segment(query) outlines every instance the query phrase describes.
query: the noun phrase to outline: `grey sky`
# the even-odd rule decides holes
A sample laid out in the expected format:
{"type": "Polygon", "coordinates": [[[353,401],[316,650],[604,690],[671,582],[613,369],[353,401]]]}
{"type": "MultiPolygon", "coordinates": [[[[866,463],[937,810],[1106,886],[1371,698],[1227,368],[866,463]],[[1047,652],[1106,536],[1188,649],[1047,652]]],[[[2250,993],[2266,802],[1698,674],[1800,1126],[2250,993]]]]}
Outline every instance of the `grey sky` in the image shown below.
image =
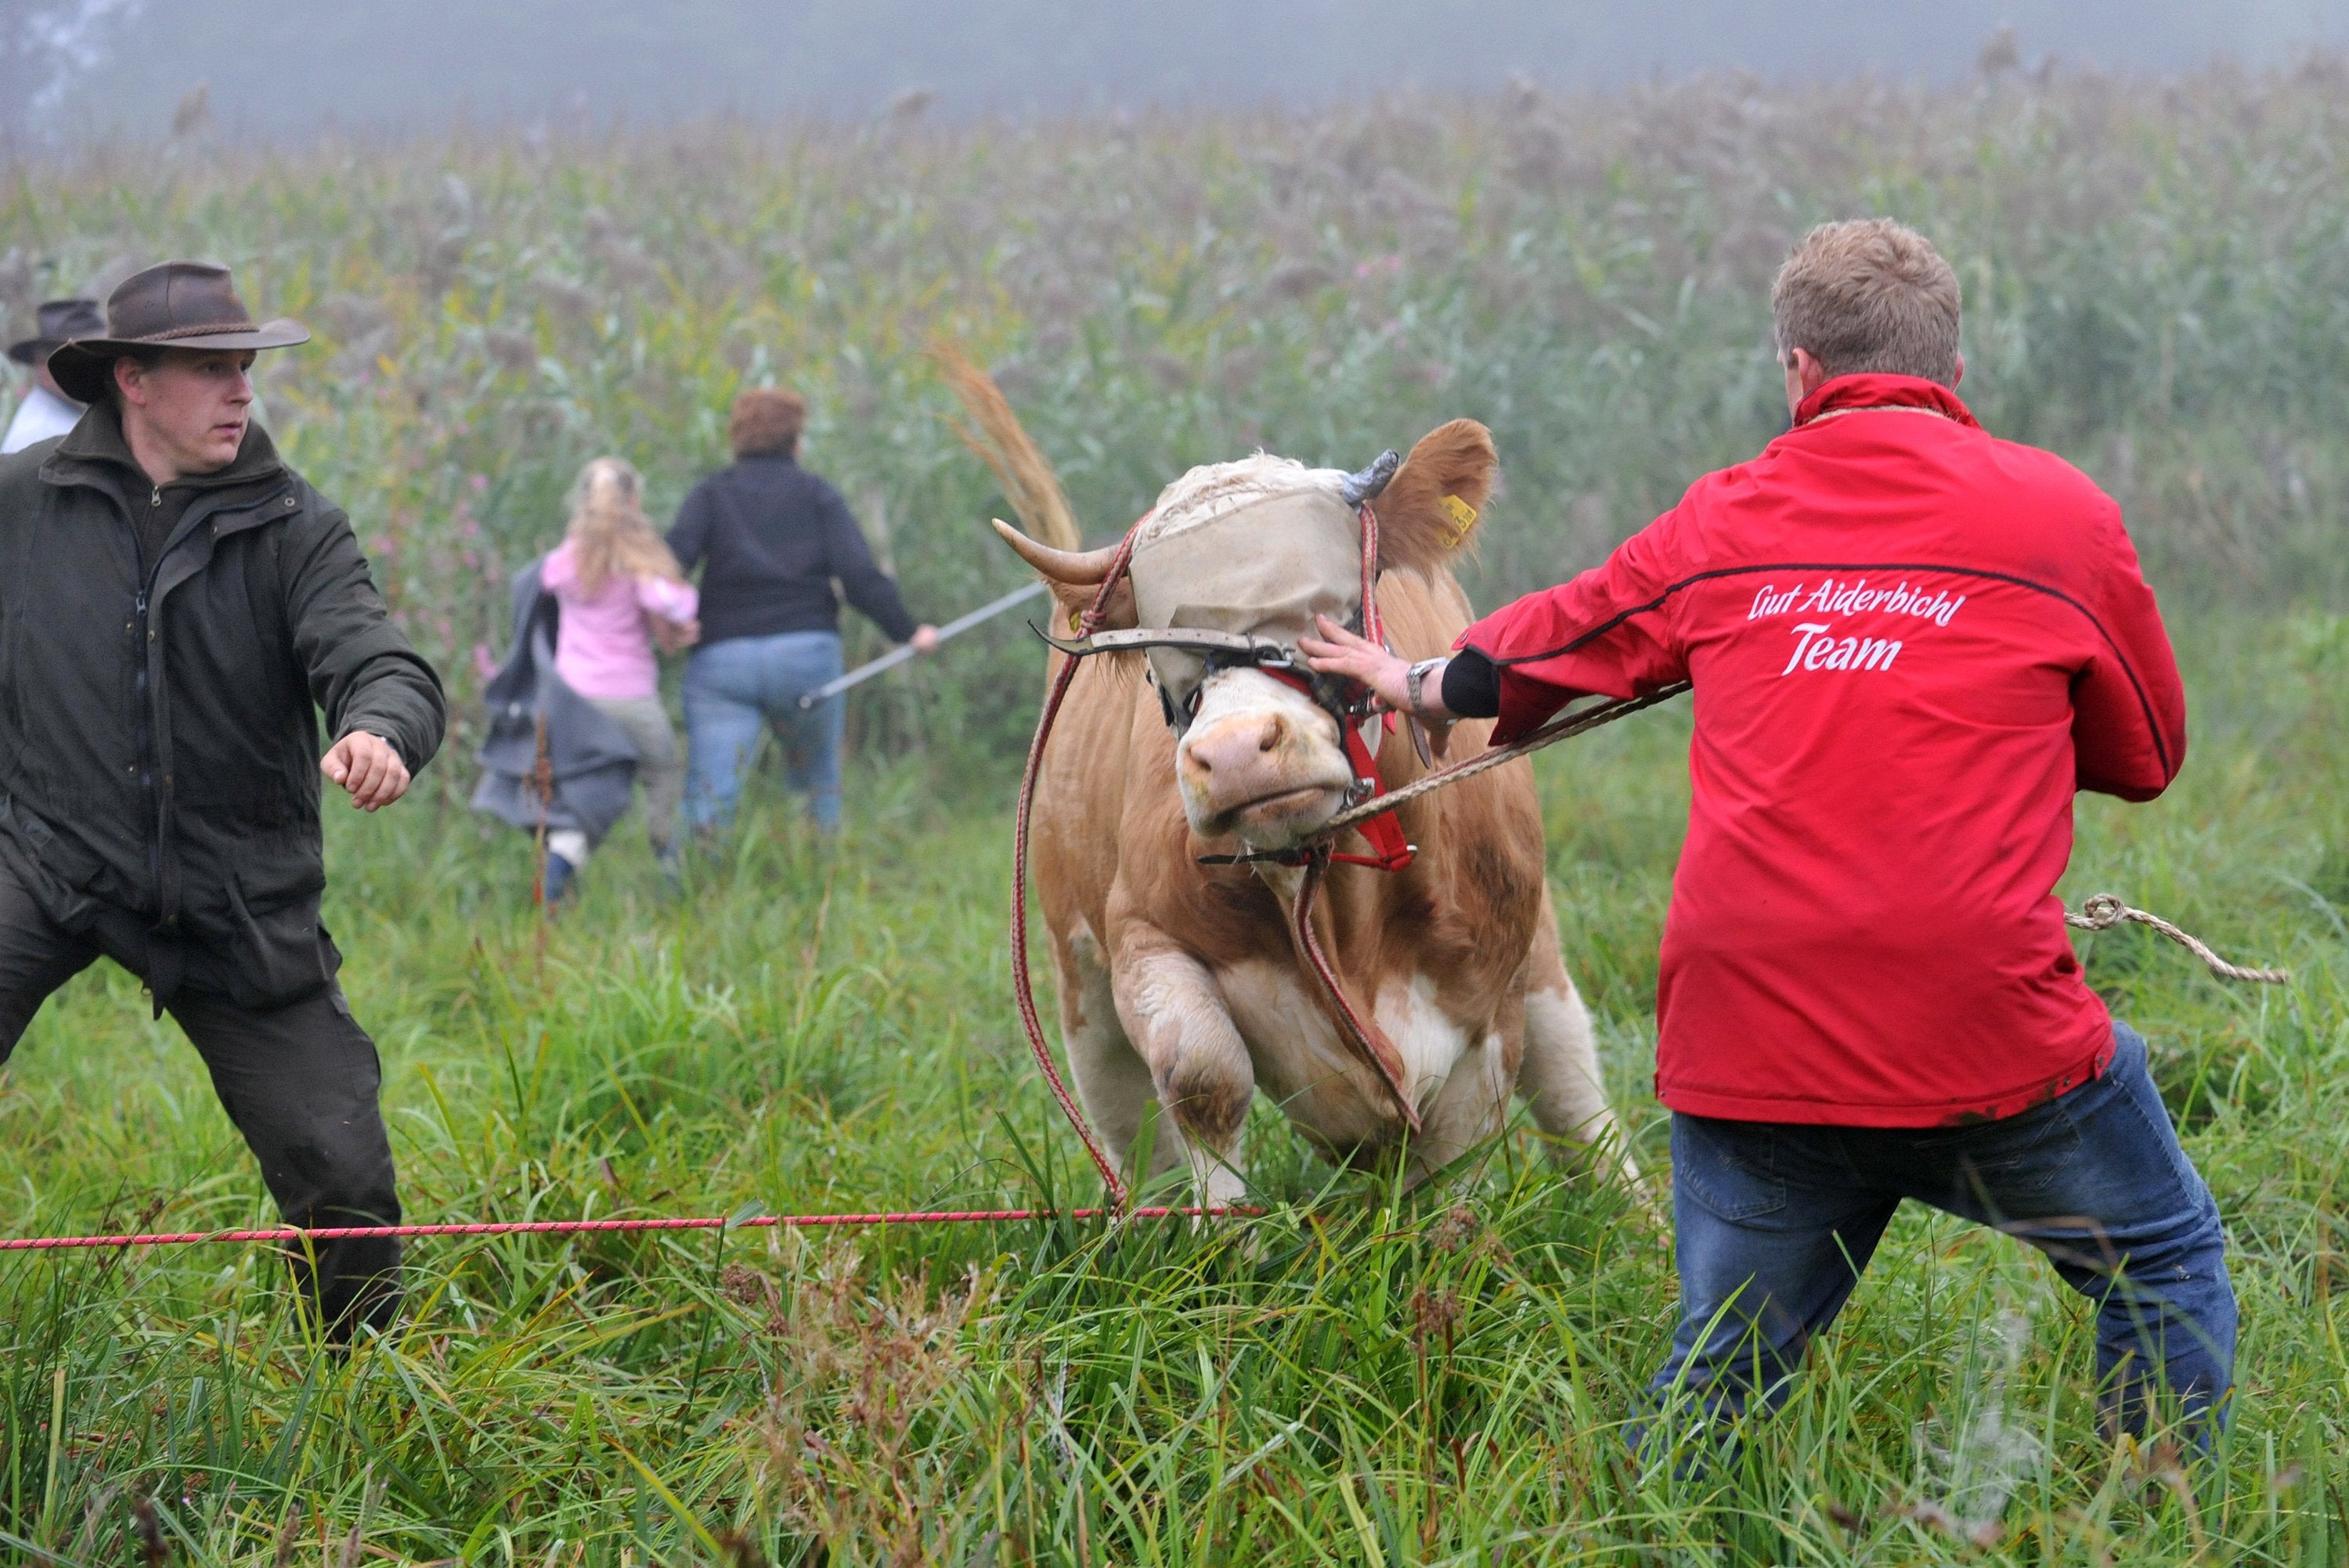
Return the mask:
{"type": "Polygon", "coordinates": [[[1517,73],[1553,87],[1618,85],[1647,76],[1734,67],[1779,80],[1877,73],[1946,79],[1966,72],[1996,26],[2013,24],[2026,63],[2046,55],[2130,72],[2177,73],[2226,54],[2255,65],[2282,63],[2307,47],[2349,48],[2349,6],[2339,0],[0,0],[0,48],[48,54],[0,67],[0,121],[55,144],[109,130],[158,131],[185,92],[208,82],[213,116],[224,129],[296,138],[331,120],[354,129],[433,126],[461,113],[491,123],[617,114],[642,122],[735,108],[756,115],[864,116],[911,88],[936,91],[939,112],[1061,110],[1143,105],[1307,103],[1397,86],[1440,90],[1487,88],[1517,73]]]}

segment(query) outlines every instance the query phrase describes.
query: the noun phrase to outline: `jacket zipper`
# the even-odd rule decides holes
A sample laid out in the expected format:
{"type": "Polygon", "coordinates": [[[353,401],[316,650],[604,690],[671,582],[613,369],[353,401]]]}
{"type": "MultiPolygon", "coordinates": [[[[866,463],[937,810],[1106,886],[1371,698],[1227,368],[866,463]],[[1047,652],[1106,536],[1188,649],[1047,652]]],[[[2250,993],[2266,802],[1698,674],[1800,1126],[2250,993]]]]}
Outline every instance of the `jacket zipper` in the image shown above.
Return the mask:
{"type": "MultiPolygon", "coordinates": [[[[150,805],[150,871],[160,930],[175,929],[178,909],[164,910],[163,852],[169,831],[169,794],[155,775],[159,761],[154,719],[163,696],[159,689],[152,689],[149,676],[156,634],[150,623],[162,566],[171,548],[193,534],[189,521],[203,521],[204,497],[191,497],[171,535],[157,544],[156,556],[136,594],[135,605],[140,662],[140,764],[150,805]]],[[[268,501],[289,492],[278,491],[238,511],[247,515],[258,515],[268,501]]],[[[160,485],[150,488],[150,507],[160,507],[160,485]]],[[[216,540],[221,529],[216,521],[211,525],[216,540]]]]}
{"type": "MultiPolygon", "coordinates": [[[[154,695],[150,689],[151,650],[155,635],[150,623],[150,592],[159,573],[164,549],[160,543],[134,594],[134,655],[137,660],[136,692],[138,706],[138,766],[151,829],[149,845],[150,885],[159,916],[162,913],[162,802],[155,776],[155,752],[153,721],[154,695]]],[[[160,484],[150,489],[150,509],[160,508],[161,501],[160,484]]]]}
{"type": "MultiPolygon", "coordinates": [[[[177,538],[168,538],[159,543],[154,562],[149,563],[143,576],[134,576],[134,641],[137,758],[136,769],[150,809],[148,854],[150,889],[155,900],[160,929],[170,929],[161,923],[163,895],[162,855],[167,829],[164,812],[165,800],[156,778],[157,754],[155,718],[161,694],[151,687],[150,672],[155,634],[151,618],[161,566],[177,538]]],[[[144,554],[136,521],[119,512],[132,529],[134,561],[144,554]]],[[[150,484],[150,507],[160,507],[161,485],[150,484]]],[[[287,493],[281,490],[243,511],[257,514],[267,500],[287,493]]],[[[79,483],[106,491],[91,481],[66,480],[65,484],[79,483]]],[[[184,513],[173,535],[182,534],[187,520],[184,513]]],[[[202,498],[191,498],[190,511],[202,505],[202,498]]],[[[122,497],[118,490],[111,494],[119,502],[122,497]]]]}

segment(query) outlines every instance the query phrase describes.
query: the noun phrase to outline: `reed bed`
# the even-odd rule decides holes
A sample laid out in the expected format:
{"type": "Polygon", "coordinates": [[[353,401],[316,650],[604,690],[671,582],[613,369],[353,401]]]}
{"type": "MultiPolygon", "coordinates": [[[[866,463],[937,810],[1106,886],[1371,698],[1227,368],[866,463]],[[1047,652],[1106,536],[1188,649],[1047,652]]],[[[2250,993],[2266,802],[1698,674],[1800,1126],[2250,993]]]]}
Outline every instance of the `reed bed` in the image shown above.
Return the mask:
{"type": "MultiPolygon", "coordinates": [[[[1019,581],[983,523],[999,503],[983,466],[951,437],[954,403],[926,351],[935,333],[961,343],[995,375],[1066,483],[1078,525],[1094,540],[1122,530],[1174,472],[1258,446],[1349,468],[1461,413],[1495,428],[1508,486],[1476,589],[1491,598],[1577,570],[1671,500],[1692,472],[1746,455],[1784,423],[1767,342],[1766,283],[1793,236],[1817,218],[1883,211],[1920,224],[1948,250],[1967,284],[1969,397],[1994,428],[2066,451],[2116,490],[2172,592],[2246,596],[2341,585],[2328,528],[2346,484],[2336,435],[2349,389],[2349,208],[2341,165],[2349,68],[2318,57],[2290,74],[2214,73],[2171,82],[2004,71],[1953,89],[1868,81],[1791,94],[1726,77],[1606,96],[1376,100],[1310,116],[1157,113],[1123,119],[784,128],[730,123],[568,139],[459,132],[440,139],[259,155],[191,138],[15,170],[0,192],[0,299],[19,319],[47,293],[109,284],[145,261],[191,252],[233,262],[253,298],[318,327],[315,346],[264,358],[266,401],[297,462],[351,511],[409,629],[471,695],[475,647],[504,636],[503,574],[550,543],[576,465],[599,450],[627,453],[665,506],[723,456],[724,409],[738,387],[781,378],[811,397],[809,454],[885,530],[917,608],[939,619],[1019,581]]],[[[864,705],[860,738],[893,752],[925,744],[1001,757],[1025,730],[1027,650],[998,644],[914,677],[932,701],[864,705]]]]}

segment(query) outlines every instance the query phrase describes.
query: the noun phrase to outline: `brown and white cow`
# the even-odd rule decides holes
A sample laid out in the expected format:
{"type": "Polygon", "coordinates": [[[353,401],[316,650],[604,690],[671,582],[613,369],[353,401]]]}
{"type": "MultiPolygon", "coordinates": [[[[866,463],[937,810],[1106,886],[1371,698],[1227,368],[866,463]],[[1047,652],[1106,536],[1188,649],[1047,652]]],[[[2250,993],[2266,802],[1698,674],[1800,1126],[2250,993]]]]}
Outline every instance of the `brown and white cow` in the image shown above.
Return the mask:
{"type": "MultiPolygon", "coordinates": [[[[1207,672],[1179,738],[1141,655],[1093,655],[1075,676],[1036,783],[1031,866],[1050,939],[1064,1037],[1080,1099],[1120,1166],[1128,1168],[1154,1100],[1173,1114],[1154,1133],[1154,1177],[1186,1160],[1206,1200],[1229,1202],[1242,1192],[1238,1142],[1253,1095],[1263,1090],[1327,1157],[1366,1164],[1404,1146],[1416,1181],[1502,1129],[1512,1091],[1524,1097],[1538,1129],[1587,1150],[1619,1136],[1600,1084],[1588,1017],[1559,956],[1531,764],[1516,761],[1402,806],[1399,820],[1418,857],[1401,872],[1334,865],[1318,907],[1321,942],[1356,1006],[1368,1006],[1403,1058],[1402,1087],[1423,1123],[1413,1140],[1381,1078],[1346,1047],[1319,986],[1297,953],[1283,913],[1304,873],[1278,864],[1202,865],[1202,854],[1291,847],[1342,810],[1352,777],[1334,717],[1309,696],[1254,666],[1207,672]]],[[[1374,503],[1381,543],[1377,602],[1394,649],[1409,659],[1443,654],[1472,617],[1449,563],[1491,490],[1497,459],[1485,427],[1461,419],[1424,437],[1374,503]]],[[[1181,549],[1181,523],[1243,493],[1339,488],[1347,476],[1264,456],[1194,469],[1165,489],[1152,526],[1176,525],[1161,552],[1181,549]]],[[[1067,614],[1091,602],[1114,552],[1053,550],[999,522],[1005,538],[1045,578],[1067,614]]],[[[1411,739],[1401,730],[1382,737],[1377,768],[1390,789],[1423,771],[1411,739]]],[[[1128,584],[1116,593],[1105,627],[1134,624],[1136,600],[1128,584]]],[[[1481,749],[1490,725],[1471,720],[1455,732],[1454,745],[1481,749]]],[[[1231,550],[1233,538],[1199,532],[1200,548],[1231,550]]]]}

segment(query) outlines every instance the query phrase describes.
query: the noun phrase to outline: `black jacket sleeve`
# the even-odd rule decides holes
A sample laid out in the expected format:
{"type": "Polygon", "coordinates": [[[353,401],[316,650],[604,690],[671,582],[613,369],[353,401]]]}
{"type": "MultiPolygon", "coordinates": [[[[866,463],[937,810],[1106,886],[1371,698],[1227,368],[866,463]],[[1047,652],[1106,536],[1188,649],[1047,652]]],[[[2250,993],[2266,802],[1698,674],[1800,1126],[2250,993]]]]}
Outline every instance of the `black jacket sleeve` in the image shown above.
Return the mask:
{"type": "Polygon", "coordinates": [[[1495,717],[1500,710],[1500,673],[1489,657],[1473,648],[1463,648],[1449,657],[1442,672],[1440,697],[1445,709],[1461,717],[1495,717]]]}
{"type": "Polygon", "coordinates": [[[689,574],[699,562],[707,550],[713,510],[709,494],[709,481],[704,480],[688,494],[667,537],[669,547],[684,571],[689,574]]]}
{"type": "Polygon", "coordinates": [[[287,533],[282,556],[286,614],[298,657],[334,740],[362,729],[390,743],[412,774],[420,771],[438,751],[446,727],[446,702],[440,677],[391,621],[345,514],[311,495],[305,514],[287,533]]]}
{"type": "Polygon", "coordinates": [[[895,642],[904,643],[912,636],[917,624],[904,604],[896,584],[874,562],[864,536],[839,493],[828,485],[819,485],[817,503],[830,575],[839,582],[849,603],[871,619],[895,642]]]}

